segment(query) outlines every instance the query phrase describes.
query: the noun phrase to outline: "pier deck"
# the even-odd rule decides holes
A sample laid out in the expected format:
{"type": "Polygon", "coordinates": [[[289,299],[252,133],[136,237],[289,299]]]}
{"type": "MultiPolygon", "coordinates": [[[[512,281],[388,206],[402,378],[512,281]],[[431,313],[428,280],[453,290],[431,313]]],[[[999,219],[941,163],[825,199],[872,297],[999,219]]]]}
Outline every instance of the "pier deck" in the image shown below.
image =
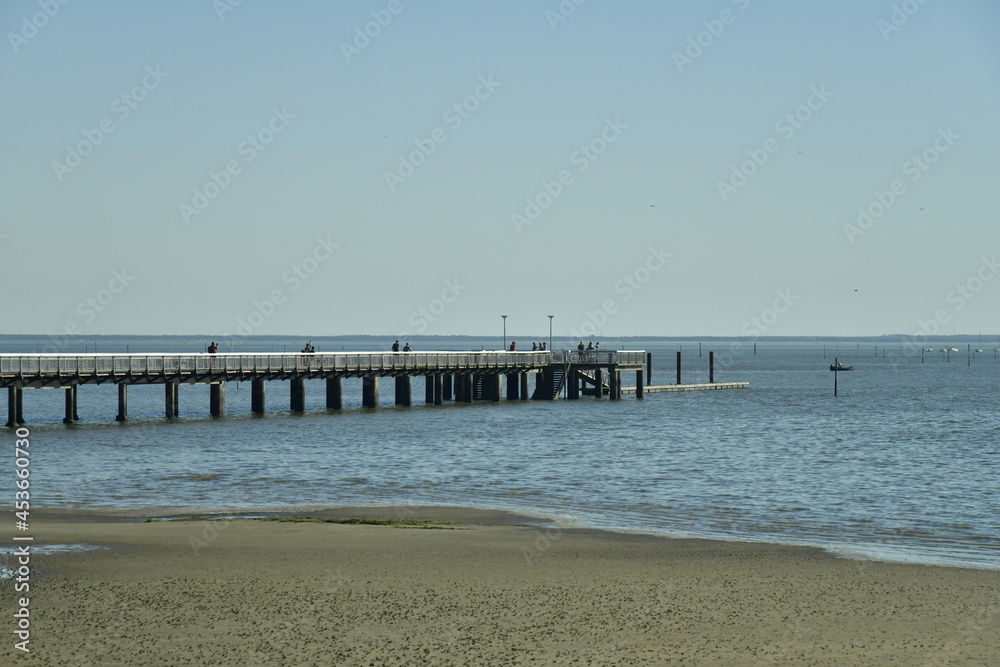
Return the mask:
{"type": "Polygon", "coordinates": [[[168,418],[178,417],[179,385],[210,384],[210,415],[225,415],[225,383],[233,381],[251,381],[253,413],[264,414],[267,381],[289,380],[291,411],[305,411],[305,380],[326,379],[326,408],[341,409],[343,378],[362,378],[362,406],[378,407],[380,378],[394,378],[396,405],[412,405],[412,377],[423,376],[426,380],[426,402],[439,405],[446,400],[471,403],[476,400],[501,401],[505,377],[507,401],[529,399],[528,376],[535,376],[535,387],[530,399],[555,400],[564,394],[570,400],[579,400],[582,394],[619,400],[626,394],[642,399],[644,393],[739,388],[748,383],[719,383],[646,387],[651,360],[645,351],[477,351],[293,353],[103,354],[0,354],[0,388],[7,387],[8,427],[23,425],[23,390],[33,388],[65,388],[65,423],[77,422],[77,392],[80,385],[115,383],[118,389],[118,421],[128,420],[128,386],[162,384],[165,388],[165,413],[168,418]],[[635,386],[622,385],[622,372],[636,372],[635,386]]]}
{"type": "MultiPolygon", "coordinates": [[[[715,382],[713,383],[683,384],[677,385],[648,385],[643,388],[643,393],[664,393],[690,391],[723,390],[728,389],[740,389],[749,387],[749,382],[715,382]]],[[[636,393],[636,387],[631,387],[627,386],[622,388],[622,394],[631,395],[636,393]]]]}

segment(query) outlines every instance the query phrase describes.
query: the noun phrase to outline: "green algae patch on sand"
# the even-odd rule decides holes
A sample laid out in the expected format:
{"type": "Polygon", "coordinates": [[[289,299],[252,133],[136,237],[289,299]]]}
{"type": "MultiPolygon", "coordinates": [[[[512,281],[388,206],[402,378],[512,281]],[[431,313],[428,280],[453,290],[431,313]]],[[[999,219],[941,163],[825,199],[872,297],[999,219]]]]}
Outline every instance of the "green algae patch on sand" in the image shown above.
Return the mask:
{"type": "Polygon", "coordinates": [[[330,518],[308,517],[277,517],[257,519],[263,521],[301,523],[324,523],[358,525],[369,525],[411,528],[450,530],[457,530],[457,525],[450,522],[439,522],[427,520],[367,518],[330,518]]]}

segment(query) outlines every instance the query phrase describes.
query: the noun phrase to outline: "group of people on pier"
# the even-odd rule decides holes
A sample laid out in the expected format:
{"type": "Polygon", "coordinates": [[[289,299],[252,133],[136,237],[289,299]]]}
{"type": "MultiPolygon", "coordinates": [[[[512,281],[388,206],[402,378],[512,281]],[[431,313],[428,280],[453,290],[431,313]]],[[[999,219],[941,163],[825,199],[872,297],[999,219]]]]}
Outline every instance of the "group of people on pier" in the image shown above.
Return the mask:
{"type": "MultiPolygon", "coordinates": [[[[400,352],[400,347],[399,342],[397,339],[392,346],[392,352],[400,352]]],[[[411,352],[412,350],[409,343],[407,341],[402,350],[404,352],[411,352]]]]}
{"type": "Polygon", "coordinates": [[[598,352],[600,343],[598,341],[596,344],[592,341],[585,347],[583,341],[580,341],[577,347],[579,352],[598,352]]]}
{"type": "MultiPolygon", "coordinates": [[[[547,351],[546,343],[544,342],[537,343],[533,342],[532,347],[532,351],[547,351]]],[[[513,347],[511,349],[513,352],[513,347]]]]}

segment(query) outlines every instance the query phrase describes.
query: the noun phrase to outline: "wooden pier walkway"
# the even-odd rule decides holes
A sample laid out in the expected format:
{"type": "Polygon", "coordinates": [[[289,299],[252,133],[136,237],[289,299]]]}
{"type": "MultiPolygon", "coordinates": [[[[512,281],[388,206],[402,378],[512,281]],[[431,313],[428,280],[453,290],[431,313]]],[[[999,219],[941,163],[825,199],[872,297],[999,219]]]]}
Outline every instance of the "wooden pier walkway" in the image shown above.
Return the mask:
{"type": "MultiPolygon", "coordinates": [[[[643,393],[663,393],[693,391],[720,390],[749,388],[749,382],[716,382],[712,383],[663,385],[650,385],[646,386],[642,389],[643,393]]],[[[622,393],[628,395],[632,395],[636,394],[636,387],[627,386],[622,388],[622,393]]]]}
{"type": "Polygon", "coordinates": [[[571,401],[587,395],[617,400],[628,394],[642,400],[644,392],[734,388],[747,383],[714,383],[710,385],[673,385],[668,388],[646,387],[651,360],[645,351],[550,351],[516,352],[497,351],[441,352],[403,352],[160,354],[0,354],[0,388],[7,387],[8,428],[24,424],[23,390],[33,388],[61,388],[65,390],[65,423],[78,421],[77,396],[80,385],[113,383],[118,386],[118,421],[128,420],[128,386],[161,383],[165,388],[165,417],[177,418],[180,385],[210,384],[210,415],[225,415],[225,383],[232,381],[251,381],[251,411],[262,415],[265,411],[267,381],[288,380],[290,385],[290,410],[297,412],[305,411],[305,380],[325,379],[327,409],[342,409],[343,378],[362,378],[362,406],[373,408],[379,406],[380,379],[393,378],[396,405],[412,405],[412,377],[425,377],[425,403],[489,401],[512,400],[554,400],[565,394],[571,401]],[[635,386],[623,386],[622,372],[636,372],[635,386]],[[535,388],[529,397],[529,378],[535,376],[535,388]]]}

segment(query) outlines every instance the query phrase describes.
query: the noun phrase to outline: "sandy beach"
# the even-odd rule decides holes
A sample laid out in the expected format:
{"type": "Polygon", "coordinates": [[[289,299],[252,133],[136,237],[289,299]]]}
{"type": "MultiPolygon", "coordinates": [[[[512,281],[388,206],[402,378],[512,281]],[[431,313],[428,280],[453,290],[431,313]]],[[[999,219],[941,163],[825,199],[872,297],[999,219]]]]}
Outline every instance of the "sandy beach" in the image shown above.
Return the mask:
{"type": "MultiPolygon", "coordinates": [[[[505,513],[443,508],[407,508],[403,518],[443,522],[410,526],[247,520],[210,521],[198,519],[146,522],[136,513],[34,513],[35,545],[84,543],[106,547],[81,553],[32,556],[30,655],[14,650],[14,636],[5,630],[4,664],[45,665],[846,665],[987,665],[1000,656],[1000,572],[840,559],[817,549],[758,544],[676,539],[561,528],[505,513]]],[[[329,510],[298,517],[399,517],[396,509],[329,510]]],[[[13,631],[14,584],[4,583],[5,618],[13,631]]]]}

